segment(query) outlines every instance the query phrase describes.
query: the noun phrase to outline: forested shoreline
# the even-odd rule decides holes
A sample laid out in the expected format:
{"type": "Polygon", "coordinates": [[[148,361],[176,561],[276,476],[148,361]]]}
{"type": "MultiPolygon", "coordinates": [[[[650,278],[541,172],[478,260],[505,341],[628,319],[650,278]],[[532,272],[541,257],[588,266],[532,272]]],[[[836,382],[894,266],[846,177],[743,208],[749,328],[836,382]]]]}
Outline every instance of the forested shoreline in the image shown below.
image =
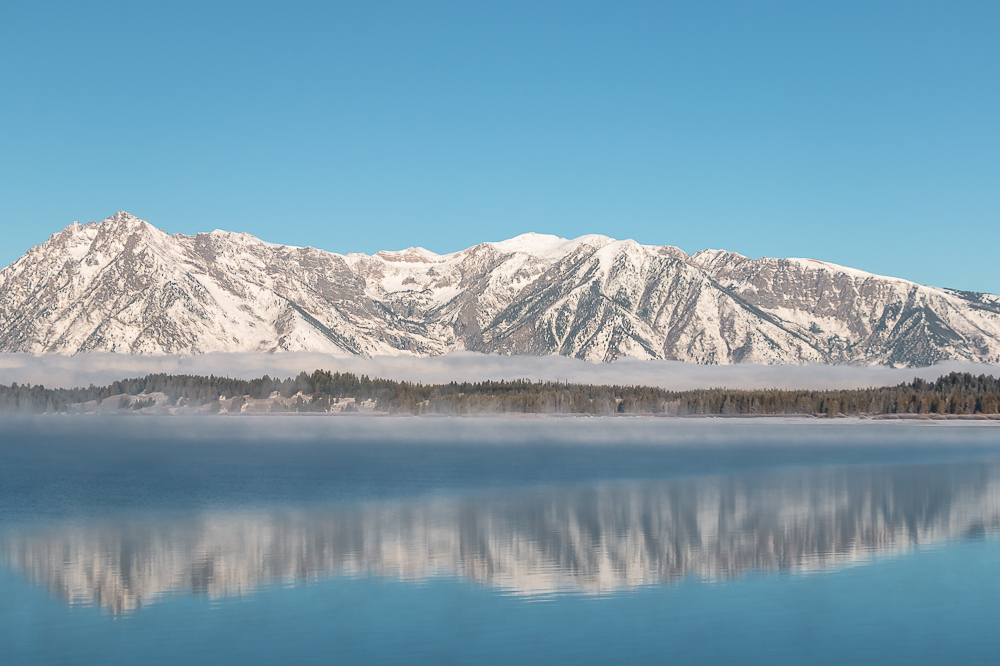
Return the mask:
{"type": "Polygon", "coordinates": [[[585,414],[731,415],[735,416],[805,414],[817,416],[938,415],[997,414],[1000,410],[1000,380],[992,376],[953,372],[932,382],[920,379],[894,386],[847,390],[736,390],[723,388],[674,391],[644,386],[613,386],[520,380],[427,384],[373,378],[363,375],[318,370],[282,380],[266,376],[249,380],[212,376],[152,374],[105,385],[70,389],[48,389],[41,385],[0,385],[0,412],[47,414],[95,411],[234,413],[289,412],[343,412],[364,411],[397,414],[585,414]]]}

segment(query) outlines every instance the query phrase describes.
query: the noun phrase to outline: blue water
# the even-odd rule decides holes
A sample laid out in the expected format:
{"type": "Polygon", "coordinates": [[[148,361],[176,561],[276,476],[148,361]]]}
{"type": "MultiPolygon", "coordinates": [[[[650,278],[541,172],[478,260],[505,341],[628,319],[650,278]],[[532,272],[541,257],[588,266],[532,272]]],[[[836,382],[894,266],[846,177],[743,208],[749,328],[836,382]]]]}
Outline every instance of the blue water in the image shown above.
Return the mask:
{"type": "Polygon", "coordinates": [[[0,422],[0,663],[772,663],[995,663],[1000,650],[1000,428],[843,423],[681,422],[669,420],[300,420],[79,419],[0,422]]]}

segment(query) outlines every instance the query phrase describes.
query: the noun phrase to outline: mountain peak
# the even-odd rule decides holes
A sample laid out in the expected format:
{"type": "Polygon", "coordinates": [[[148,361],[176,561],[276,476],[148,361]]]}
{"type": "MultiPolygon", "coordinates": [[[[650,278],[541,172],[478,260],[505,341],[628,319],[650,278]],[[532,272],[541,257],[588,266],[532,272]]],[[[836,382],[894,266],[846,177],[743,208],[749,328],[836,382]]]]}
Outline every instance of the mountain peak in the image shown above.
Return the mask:
{"type": "Polygon", "coordinates": [[[126,211],[119,211],[105,219],[95,223],[98,227],[137,228],[147,226],[151,228],[156,228],[147,222],[126,211]]]}
{"type": "Polygon", "coordinates": [[[95,226],[100,232],[105,234],[109,233],[116,234],[131,232],[138,230],[144,230],[161,231],[148,222],[137,217],[126,211],[119,211],[101,221],[89,223],[83,227],[88,227],[95,226]]]}

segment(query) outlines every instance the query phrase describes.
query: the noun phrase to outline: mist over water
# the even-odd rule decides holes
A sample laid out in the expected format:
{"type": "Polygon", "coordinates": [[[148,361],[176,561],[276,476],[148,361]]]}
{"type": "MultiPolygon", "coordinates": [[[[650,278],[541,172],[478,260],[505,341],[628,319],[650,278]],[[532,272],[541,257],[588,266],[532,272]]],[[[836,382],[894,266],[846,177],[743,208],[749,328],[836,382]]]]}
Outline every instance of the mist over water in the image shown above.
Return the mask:
{"type": "Polygon", "coordinates": [[[0,421],[0,524],[150,510],[242,509],[280,504],[343,502],[449,495],[478,490],[571,485],[761,471],[798,466],[910,463],[978,459],[996,452],[1000,426],[992,423],[898,423],[849,420],[755,419],[577,418],[496,418],[332,417],[291,415],[250,417],[61,416],[8,418],[0,421]]]}

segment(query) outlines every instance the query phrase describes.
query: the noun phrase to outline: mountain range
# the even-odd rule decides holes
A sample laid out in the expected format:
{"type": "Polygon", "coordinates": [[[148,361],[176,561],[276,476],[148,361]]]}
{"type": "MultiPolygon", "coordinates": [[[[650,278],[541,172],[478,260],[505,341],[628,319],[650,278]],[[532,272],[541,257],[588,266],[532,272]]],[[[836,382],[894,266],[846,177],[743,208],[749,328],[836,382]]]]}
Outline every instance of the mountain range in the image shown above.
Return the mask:
{"type": "Polygon", "coordinates": [[[461,350],[508,355],[564,355],[602,363],[626,357],[676,360],[705,364],[835,364],[919,366],[947,360],[1000,364],[1000,296],[926,286],[811,259],[749,258],[733,252],[707,249],[690,255],[673,246],[651,246],[593,234],[570,240],[531,233],[442,255],[418,248],[364,255],[270,244],[247,234],[219,231],[194,235],[168,234],[124,211],[101,222],[71,224],[0,272],[0,352],[68,355],[92,351],[155,355],[248,351],[316,351],[338,356],[414,355],[433,356],[461,350]]]}

